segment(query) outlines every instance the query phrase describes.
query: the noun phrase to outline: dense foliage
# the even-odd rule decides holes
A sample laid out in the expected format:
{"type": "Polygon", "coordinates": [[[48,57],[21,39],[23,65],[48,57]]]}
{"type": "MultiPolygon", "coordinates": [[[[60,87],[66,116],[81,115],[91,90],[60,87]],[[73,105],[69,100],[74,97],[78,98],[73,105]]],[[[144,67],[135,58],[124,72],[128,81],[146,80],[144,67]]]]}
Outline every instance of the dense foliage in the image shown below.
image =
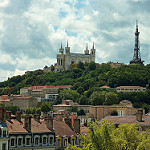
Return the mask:
{"type": "Polygon", "coordinates": [[[146,108],[146,113],[150,108],[150,69],[150,65],[143,66],[139,65],[125,65],[117,68],[113,68],[108,64],[102,64],[100,65],[93,62],[86,64],[81,63],[72,65],[70,70],[68,70],[57,72],[49,72],[45,73],[41,70],[32,71],[25,74],[21,76],[15,76],[3,82],[0,82],[0,95],[5,94],[19,94],[20,88],[25,87],[43,85],[71,85],[73,86],[71,90],[59,90],[60,94],[57,99],[57,103],[61,103],[62,100],[66,99],[70,99],[80,104],[92,104],[94,105],[105,104],[109,105],[117,103],[121,100],[125,99],[129,100],[133,103],[134,107],[141,107],[146,108]],[[114,88],[123,85],[137,85],[142,86],[147,88],[148,90],[141,92],[131,92],[126,93],[120,92],[118,94],[114,88]],[[111,89],[100,89],[99,86],[107,85],[111,87],[111,89]],[[96,102],[95,99],[100,99],[96,102]]]}
{"type": "Polygon", "coordinates": [[[86,136],[81,135],[83,144],[83,147],[81,148],[74,146],[68,145],[67,150],[110,150],[149,150],[150,146],[150,134],[147,132],[142,131],[144,132],[139,131],[139,129],[140,127],[135,124],[122,124],[117,127],[119,128],[115,128],[115,126],[109,121],[103,120],[105,121],[99,122],[97,122],[90,124],[89,129],[89,138],[85,137],[86,136]]]}

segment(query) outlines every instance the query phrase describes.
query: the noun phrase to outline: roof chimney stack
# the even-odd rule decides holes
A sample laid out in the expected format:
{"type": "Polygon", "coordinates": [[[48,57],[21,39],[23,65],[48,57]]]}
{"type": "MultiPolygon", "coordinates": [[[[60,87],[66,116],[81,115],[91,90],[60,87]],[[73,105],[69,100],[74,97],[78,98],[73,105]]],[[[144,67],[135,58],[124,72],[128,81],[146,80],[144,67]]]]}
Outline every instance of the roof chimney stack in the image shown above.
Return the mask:
{"type": "Polygon", "coordinates": [[[24,123],[25,129],[29,132],[31,132],[31,116],[29,115],[25,115],[25,123],[24,121],[25,125],[24,123]]]}
{"type": "Polygon", "coordinates": [[[136,120],[140,122],[142,122],[143,109],[138,109],[136,115],[136,120]]]}
{"type": "Polygon", "coordinates": [[[11,121],[11,111],[6,111],[6,120],[11,121]]]}

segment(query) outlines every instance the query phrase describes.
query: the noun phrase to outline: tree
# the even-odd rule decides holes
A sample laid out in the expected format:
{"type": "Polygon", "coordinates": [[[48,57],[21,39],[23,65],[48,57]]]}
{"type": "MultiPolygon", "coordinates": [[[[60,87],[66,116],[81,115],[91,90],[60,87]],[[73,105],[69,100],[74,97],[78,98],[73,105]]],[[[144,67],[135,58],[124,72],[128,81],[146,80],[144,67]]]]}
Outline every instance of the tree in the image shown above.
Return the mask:
{"type": "Polygon", "coordinates": [[[73,100],[75,102],[79,100],[77,99],[81,96],[80,95],[77,91],[73,90],[70,90],[66,89],[62,91],[60,91],[59,99],[60,98],[62,100],[68,100],[66,99],[73,100]]]}
{"type": "Polygon", "coordinates": [[[83,109],[80,109],[78,112],[79,117],[80,116],[85,115],[85,113],[83,109]]]}
{"type": "Polygon", "coordinates": [[[17,106],[9,105],[7,107],[6,105],[6,110],[8,110],[12,112],[12,114],[14,114],[21,109],[17,106]]]}
{"type": "Polygon", "coordinates": [[[92,105],[102,105],[102,104],[105,100],[105,91],[102,92],[96,91],[95,92],[94,91],[90,97],[90,101],[92,105]]]}
{"type": "Polygon", "coordinates": [[[84,64],[81,62],[80,61],[77,65],[78,68],[84,70],[85,68],[84,69],[84,64]]]}
{"type": "Polygon", "coordinates": [[[91,70],[95,70],[96,68],[96,63],[92,61],[92,63],[91,61],[88,65],[88,68],[91,70]]]}
{"type": "Polygon", "coordinates": [[[51,110],[50,106],[46,103],[43,103],[41,107],[41,111],[45,113],[49,112],[51,110]]]}
{"type": "Polygon", "coordinates": [[[74,146],[69,145],[67,148],[67,150],[91,150],[149,150],[150,146],[150,133],[146,132],[142,131],[144,132],[139,131],[139,126],[135,124],[122,124],[117,127],[119,128],[115,128],[114,124],[110,121],[104,120],[105,121],[98,122],[98,121],[93,123],[89,125],[89,139],[82,135],[81,136],[83,144],[83,147],[81,148],[74,146]]]}
{"type": "Polygon", "coordinates": [[[36,108],[34,107],[31,107],[27,108],[25,112],[28,114],[35,114],[36,112],[36,108]]]}
{"type": "Polygon", "coordinates": [[[117,104],[119,99],[117,94],[116,94],[112,92],[107,92],[105,96],[105,101],[107,105],[117,104]]]}

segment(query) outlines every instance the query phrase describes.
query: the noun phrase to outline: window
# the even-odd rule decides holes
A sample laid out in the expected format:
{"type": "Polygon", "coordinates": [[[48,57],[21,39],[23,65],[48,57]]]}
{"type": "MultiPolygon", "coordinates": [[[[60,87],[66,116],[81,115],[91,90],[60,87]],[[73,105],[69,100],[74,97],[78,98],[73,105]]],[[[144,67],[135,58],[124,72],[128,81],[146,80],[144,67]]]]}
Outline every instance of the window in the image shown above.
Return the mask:
{"type": "Polygon", "coordinates": [[[79,139],[79,146],[81,146],[81,139],[79,139]]]}
{"type": "Polygon", "coordinates": [[[50,144],[53,144],[53,137],[50,137],[50,144]]]}
{"type": "Polygon", "coordinates": [[[11,140],[11,146],[15,146],[15,139],[13,137],[11,140]]]}
{"type": "Polygon", "coordinates": [[[6,130],[4,130],[3,133],[3,137],[6,137],[6,130]]]}
{"type": "Polygon", "coordinates": [[[75,139],[72,139],[72,146],[76,145],[75,144],[75,139]]]}
{"type": "Polygon", "coordinates": [[[67,139],[65,139],[64,142],[64,147],[67,147],[67,139]]]}
{"type": "Polygon", "coordinates": [[[35,145],[38,145],[39,141],[39,138],[37,136],[35,139],[35,145]]]}
{"type": "Polygon", "coordinates": [[[6,143],[3,143],[2,146],[2,150],[6,150],[6,143]]]}
{"type": "Polygon", "coordinates": [[[26,145],[30,145],[30,138],[26,138],[26,145]]]}
{"type": "Polygon", "coordinates": [[[43,137],[43,144],[46,144],[48,142],[46,140],[48,139],[45,137],[43,137]]]}
{"type": "Polygon", "coordinates": [[[22,138],[18,138],[18,146],[21,146],[22,144],[22,138]]]}
{"type": "Polygon", "coordinates": [[[58,147],[61,147],[60,143],[61,145],[60,140],[61,139],[58,139],[58,147]]]}

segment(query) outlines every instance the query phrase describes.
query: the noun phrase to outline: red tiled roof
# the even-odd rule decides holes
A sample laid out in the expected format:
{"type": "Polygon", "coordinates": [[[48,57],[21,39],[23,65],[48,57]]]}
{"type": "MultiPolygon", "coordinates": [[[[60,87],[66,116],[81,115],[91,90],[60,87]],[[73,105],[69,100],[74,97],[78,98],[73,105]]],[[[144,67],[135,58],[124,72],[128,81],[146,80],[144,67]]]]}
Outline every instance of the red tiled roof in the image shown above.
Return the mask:
{"type": "Polygon", "coordinates": [[[77,135],[64,121],[54,120],[53,121],[54,129],[56,136],[62,136],[60,137],[65,136],[69,137],[73,135],[73,136],[77,136],[77,135]]]}
{"type": "Polygon", "coordinates": [[[40,123],[36,121],[32,118],[31,121],[31,132],[36,133],[46,132],[50,132],[52,131],[48,129],[45,124],[41,123],[43,122],[40,123]]]}
{"type": "Polygon", "coordinates": [[[17,100],[22,99],[29,99],[33,97],[31,96],[27,96],[29,97],[17,97],[13,99],[19,99],[17,100]]]}
{"type": "Polygon", "coordinates": [[[120,88],[133,89],[146,89],[140,86],[120,86],[115,88],[120,88]]]}
{"type": "MultiPolygon", "coordinates": [[[[28,132],[24,127],[24,120],[22,117],[21,121],[23,122],[20,122],[15,119],[11,119],[11,122],[7,121],[6,122],[6,123],[8,127],[9,133],[28,133],[28,132]]],[[[31,121],[31,132],[34,133],[49,132],[50,132],[52,131],[48,129],[45,124],[41,123],[43,122],[40,123],[36,121],[32,118],[31,121]]]]}
{"type": "Polygon", "coordinates": [[[11,122],[10,122],[6,120],[6,125],[7,123],[9,133],[28,133],[28,132],[24,127],[24,120],[23,123],[20,123],[19,121],[12,119],[11,122]]]}
{"type": "Polygon", "coordinates": [[[1,98],[1,100],[5,100],[9,99],[9,96],[7,95],[2,95],[1,98]]]}
{"type": "Polygon", "coordinates": [[[142,118],[143,121],[141,122],[139,122],[136,120],[136,116],[123,116],[125,117],[121,116],[107,116],[101,120],[110,120],[115,124],[127,124],[125,123],[133,124],[137,124],[141,126],[150,126],[150,116],[146,115],[143,115],[142,118]]]}
{"type": "Polygon", "coordinates": [[[57,104],[59,105],[53,105],[54,107],[58,106],[59,107],[70,107],[72,105],[61,104],[57,104]]]}
{"type": "Polygon", "coordinates": [[[103,86],[99,87],[101,88],[111,88],[109,86],[105,85],[103,86]]]}
{"type": "Polygon", "coordinates": [[[80,128],[80,132],[83,134],[84,133],[88,134],[89,130],[90,129],[86,126],[81,126],[80,128]]]}

